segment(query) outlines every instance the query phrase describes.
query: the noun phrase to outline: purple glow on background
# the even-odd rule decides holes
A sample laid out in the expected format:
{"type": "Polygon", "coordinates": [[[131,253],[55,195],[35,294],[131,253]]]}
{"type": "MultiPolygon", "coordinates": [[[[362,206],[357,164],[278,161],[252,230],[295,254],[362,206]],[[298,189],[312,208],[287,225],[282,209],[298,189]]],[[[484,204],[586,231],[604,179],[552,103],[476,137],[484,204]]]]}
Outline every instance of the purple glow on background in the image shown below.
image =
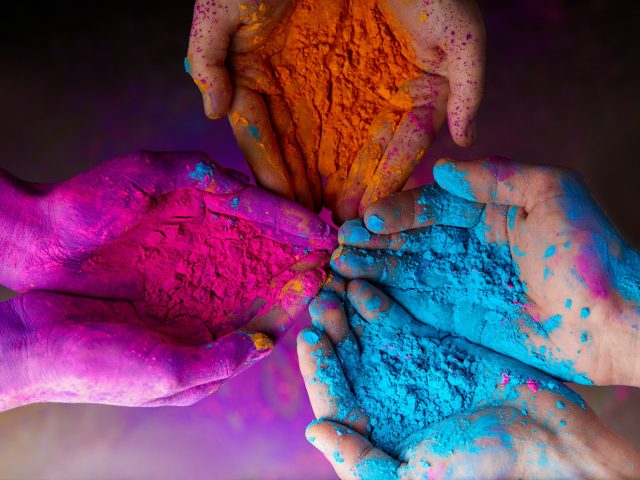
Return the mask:
{"type": "MultiPolygon", "coordinates": [[[[222,164],[249,173],[225,120],[211,122],[202,115],[199,93],[181,66],[188,39],[190,6],[161,4],[137,14],[129,3],[117,2],[122,11],[107,17],[80,9],[76,15],[87,19],[84,27],[72,13],[61,14],[39,41],[15,34],[2,45],[8,67],[0,74],[0,104],[6,114],[1,122],[0,166],[31,181],[56,181],[128,151],[143,148],[161,150],[206,150],[222,164]]],[[[607,201],[615,220],[635,239],[640,238],[636,209],[638,204],[637,127],[637,75],[633,73],[638,42],[625,49],[631,35],[623,35],[627,20],[611,21],[612,10],[600,10],[607,2],[582,2],[572,7],[562,0],[531,0],[524,2],[481,2],[489,34],[487,92],[478,123],[479,142],[469,151],[456,148],[445,129],[408,184],[409,188],[432,180],[430,169],[434,159],[448,155],[465,158],[494,153],[530,162],[561,163],[580,169],[595,192],[607,201]],[[637,173],[619,178],[618,171],[637,173]]],[[[132,409],[89,405],[35,405],[0,415],[0,478],[128,478],[315,479],[336,478],[328,464],[304,439],[304,430],[312,415],[297,367],[294,331],[271,357],[224,386],[217,394],[189,408],[132,409]]],[[[635,388],[583,389],[592,407],[616,429],[639,446],[637,402],[640,396],[635,388]]],[[[633,2],[617,7],[631,23],[633,2]]],[[[309,320],[303,318],[296,330],[309,320]]]]}

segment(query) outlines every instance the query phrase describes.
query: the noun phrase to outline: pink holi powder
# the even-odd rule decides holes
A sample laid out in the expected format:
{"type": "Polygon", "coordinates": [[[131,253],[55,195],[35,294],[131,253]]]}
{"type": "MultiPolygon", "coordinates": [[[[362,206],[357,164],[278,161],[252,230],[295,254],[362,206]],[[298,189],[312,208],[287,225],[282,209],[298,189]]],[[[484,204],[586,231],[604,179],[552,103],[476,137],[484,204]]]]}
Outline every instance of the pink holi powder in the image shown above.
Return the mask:
{"type": "Polygon", "coordinates": [[[539,390],[539,386],[538,382],[532,379],[528,379],[526,382],[526,386],[532,391],[534,392],[538,392],[539,390]]]}
{"type": "Polygon", "coordinates": [[[597,298],[608,298],[608,283],[604,276],[600,272],[592,267],[600,264],[597,260],[593,258],[593,254],[589,251],[582,249],[576,260],[576,268],[577,272],[585,283],[590,292],[597,298]]]}
{"type": "MultiPolygon", "coordinates": [[[[300,273],[291,267],[301,261],[325,263],[329,253],[304,246],[290,245],[291,236],[282,235],[283,241],[276,240],[280,232],[246,220],[207,211],[202,219],[167,219],[166,213],[150,217],[115,242],[101,249],[83,265],[82,269],[89,272],[115,270],[124,277],[137,278],[137,284],[143,291],[133,303],[143,323],[163,333],[182,339],[186,342],[203,343],[240,327],[256,315],[266,312],[274,303],[281,303],[279,298],[282,287],[300,273]]],[[[168,204],[188,205],[194,201],[189,189],[169,195],[168,204]]],[[[305,285],[294,285],[295,290],[305,290],[305,285]]]]}
{"type": "Polygon", "coordinates": [[[501,385],[504,386],[508,385],[510,382],[510,376],[506,373],[503,372],[501,375],[501,385]]]}

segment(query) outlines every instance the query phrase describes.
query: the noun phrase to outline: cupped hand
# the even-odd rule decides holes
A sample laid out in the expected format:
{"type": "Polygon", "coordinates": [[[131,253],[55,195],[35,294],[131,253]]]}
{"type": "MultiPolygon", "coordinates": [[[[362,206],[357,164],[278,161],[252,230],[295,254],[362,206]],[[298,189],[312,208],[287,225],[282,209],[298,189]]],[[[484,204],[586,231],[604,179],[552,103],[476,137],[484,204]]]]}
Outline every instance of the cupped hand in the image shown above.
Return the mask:
{"type": "Polygon", "coordinates": [[[599,422],[596,416],[571,392],[559,382],[525,365],[459,338],[425,327],[378,289],[363,281],[353,281],[348,288],[347,314],[339,296],[324,290],[310,306],[314,328],[305,330],[298,337],[299,362],[316,419],[307,429],[307,439],[326,456],[341,479],[496,478],[625,478],[636,474],[638,454],[599,422]],[[460,402],[454,394],[468,399],[460,402]]]}
{"type": "Polygon", "coordinates": [[[274,343],[266,334],[238,331],[199,344],[187,343],[173,336],[165,335],[150,327],[135,306],[126,301],[97,299],[47,292],[34,292],[22,295],[0,305],[0,330],[3,334],[0,344],[3,362],[0,377],[0,411],[39,402],[95,403],[130,406],[190,405],[211,393],[226,381],[271,352],[274,343]]]}
{"type": "Polygon", "coordinates": [[[400,189],[431,144],[447,115],[454,140],[463,147],[469,145],[475,136],[474,119],[482,96],[484,64],[484,29],[478,8],[473,1],[403,2],[396,0],[351,0],[344,2],[324,2],[313,0],[242,2],[198,0],[195,9],[186,67],[203,94],[206,114],[215,118],[228,113],[234,132],[260,185],[317,211],[323,204],[333,211],[336,222],[355,217],[376,200],[400,189]]]}
{"type": "Polygon", "coordinates": [[[381,281],[397,300],[422,320],[535,366],[566,380],[582,383],[638,385],[639,357],[637,330],[640,300],[640,254],[627,245],[600,209],[576,174],[563,169],[528,166],[494,158],[472,162],[439,161],[434,169],[435,180],[446,192],[434,186],[400,193],[372,205],[365,214],[366,230],[360,225],[346,225],[341,233],[342,242],[349,245],[333,263],[340,272],[351,277],[363,277],[381,281]],[[443,294],[437,298],[431,290],[442,288],[443,294]],[[391,262],[389,269],[381,269],[381,262],[391,262]]]}

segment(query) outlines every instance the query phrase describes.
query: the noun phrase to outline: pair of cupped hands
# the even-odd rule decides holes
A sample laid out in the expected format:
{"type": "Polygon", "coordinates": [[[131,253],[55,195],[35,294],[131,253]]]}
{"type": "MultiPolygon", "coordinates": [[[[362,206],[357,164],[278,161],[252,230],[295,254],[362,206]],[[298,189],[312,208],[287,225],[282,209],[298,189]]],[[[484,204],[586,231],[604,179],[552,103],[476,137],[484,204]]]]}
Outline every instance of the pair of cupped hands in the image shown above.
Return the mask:
{"type": "MultiPolygon", "coordinates": [[[[203,154],[142,152],[117,159],[57,185],[26,184],[4,174],[1,180],[5,216],[1,233],[0,282],[22,294],[2,304],[2,409],[43,401],[90,402],[143,406],[191,404],[212,392],[226,380],[270,353],[274,343],[309,305],[315,326],[298,339],[300,365],[318,421],[309,426],[308,436],[325,453],[342,478],[416,477],[423,473],[448,472],[486,476],[530,474],[532,463],[540,474],[593,475],[627,472],[635,452],[604,427],[587,407],[556,379],[581,383],[638,385],[636,332],[640,300],[638,274],[639,254],[627,246],[574,173],[558,169],[520,165],[496,158],[467,162],[439,161],[433,169],[437,184],[392,195],[368,207],[363,220],[347,221],[337,232],[303,207],[248,184],[242,174],[221,168],[203,154]],[[351,328],[344,307],[354,310],[364,324],[415,325],[416,335],[428,334],[444,342],[455,342],[458,349],[494,374],[493,394],[475,397],[472,407],[412,437],[416,441],[397,458],[375,448],[368,439],[367,414],[352,399],[331,394],[318,370],[337,363],[342,342],[362,336],[361,328],[351,328]],[[184,318],[180,308],[168,308],[160,318],[147,289],[157,271],[127,265],[134,252],[127,250],[169,231],[228,221],[229,235],[215,240],[231,255],[255,253],[233,243],[233,228],[253,224],[255,237],[279,246],[283,259],[261,258],[262,263],[281,262],[272,275],[253,287],[264,292],[261,302],[248,294],[222,299],[223,306],[205,319],[184,318]],[[473,251],[442,248],[460,241],[463,234],[482,241],[486,269],[501,255],[514,267],[515,276],[492,283],[447,282],[437,258],[456,252],[462,280],[478,266],[464,260],[473,251]],[[494,307],[509,288],[509,282],[521,282],[525,300],[514,309],[517,319],[494,307]],[[505,396],[500,391],[515,381],[521,396],[505,396]],[[344,403],[354,411],[344,418],[336,414],[344,403]],[[443,293],[421,303],[437,284],[443,293]],[[442,439],[442,432],[466,431],[465,435],[442,439]],[[416,264],[428,250],[433,261],[416,264]],[[99,255],[116,245],[116,256],[99,255]],[[323,270],[332,254],[329,279],[323,270]],[[116,258],[115,268],[103,259],[116,258]]],[[[200,271],[181,271],[180,276],[193,275],[185,296],[198,296],[200,271]]],[[[347,382],[344,371],[329,368],[334,382],[347,382]]],[[[178,255],[191,256],[193,244],[180,242],[178,255]]]]}

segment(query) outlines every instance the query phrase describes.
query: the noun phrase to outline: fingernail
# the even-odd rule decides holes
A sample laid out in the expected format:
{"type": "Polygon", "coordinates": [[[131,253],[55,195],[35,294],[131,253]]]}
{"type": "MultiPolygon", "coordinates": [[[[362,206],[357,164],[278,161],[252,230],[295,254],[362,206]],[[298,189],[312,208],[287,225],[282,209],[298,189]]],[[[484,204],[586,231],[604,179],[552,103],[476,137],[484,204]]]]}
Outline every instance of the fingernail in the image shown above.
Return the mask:
{"type": "Polygon", "coordinates": [[[346,244],[353,243],[357,244],[368,243],[371,239],[370,233],[364,226],[362,220],[351,220],[344,223],[339,230],[338,239],[340,244],[346,244]]]}
{"type": "Polygon", "coordinates": [[[322,423],[322,420],[316,419],[309,423],[305,430],[305,436],[307,440],[311,443],[315,443],[315,436],[314,436],[310,434],[310,430],[316,425],[322,423]]]}
{"type": "Polygon", "coordinates": [[[311,345],[315,345],[319,342],[320,338],[320,336],[312,329],[306,329],[302,330],[300,335],[305,342],[311,345]]]}
{"type": "Polygon", "coordinates": [[[475,199],[468,181],[466,180],[467,172],[457,170],[455,161],[448,159],[441,159],[434,165],[433,172],[434,179],[435,179],[439,186],[451,193],[467,200],[474,201],[475,199]]]}
{"type": "Polygon", "coordinates": [[[367,229],[372,232],[378,233],[383,231],[384,227],[384,219],[374,214],[372,214],[366,217],[365,222],[367,229]]]}

